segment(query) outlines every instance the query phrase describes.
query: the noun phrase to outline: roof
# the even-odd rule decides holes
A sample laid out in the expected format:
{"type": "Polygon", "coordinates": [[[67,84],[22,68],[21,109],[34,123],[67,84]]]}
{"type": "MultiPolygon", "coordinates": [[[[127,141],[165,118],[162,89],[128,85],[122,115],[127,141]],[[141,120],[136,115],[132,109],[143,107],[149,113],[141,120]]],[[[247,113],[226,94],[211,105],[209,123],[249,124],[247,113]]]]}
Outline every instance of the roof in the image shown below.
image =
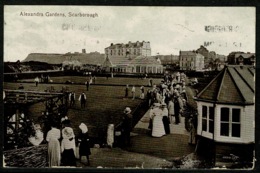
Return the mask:
{"type": "Polygon", "coordinates": [[[159,61],[154,57],[151,57],[139,56],[133,59],[131,59],[124,57],[116,56],[112,56],[114,57],[105,58],[107,59],[103,62],[103,66],[120,66],[137,65],[161,65],[159,61]]]}
{"type": "Polygon", "coordinates": [[[195,100],[201,100],[205,101],[212,102],[227,104],[240,104],[245,105],[250,104],[254,104],[255,90],[255,83],[254,79],[255,73],[255,67],[251,66],[245,66],[247,65],[242,66],[236,65],[229,65],[224,68],[196,97],[195,100]]]}
{"type": "Polygon", "coordinates": [[[198,53],[197,53],[194,51],[180,51],[180,56],[194,56],[199,55],[204,56],[202,54],[198,53]]]}
{"type": "MultiPolygon", "coordinates": [[[[117,48],[139,48],[143,46],[144,41],[142,42],[137,42],[139,41],[135,42],[132,43],[130,42],[127,44],[120,43],[114,44],[113,44],[110,46],[105,48],[105,49],[110,48],[110,49],[117,48]]],[[[149,43],[148,41],[147,43],[149,43]]]]}
{"type": "Polygon", "coordinates": [[[131,60],[129,58],[118,56],[111,56],[113,57],[106,58],[106,59],[103,63],[103,66],[106,66],[104,63],[108,63],[105,61],[110,61],[113,67],[114,66],[124,66],[129,65],[131,60]]]}
{"type": "Polygon", "coordinates": [[[235,58],[237,58],[241,56],[244,58],[251,58],[251,57],[256,55],[253,53],[237,53],[236,55],[235,53],[235,58]]]}
{"type": "Polygon", "coordinates": [[[137,57],[130,62],[130,64],[135,65],[151,65],[149,64],[156,65],[161,65],[160,61],[159,61],[154,57],[147,57],[143,56],[139,56],[137,57]]]}
{"type": "Polygon", "coordinates": [[[83,64],[89,64],[94,65],[101,64],[103,63],[105,58],[104,54],[101,54],[97,52],[93,52],[91,53],[85,53],[59,54],[51,54],[33,53],[29,54],[23,62],[30,61],[34,61],[45,62],[51,64],[60,64],[67,60],[73,61],[71,60],[77,60],[83,64]]]}

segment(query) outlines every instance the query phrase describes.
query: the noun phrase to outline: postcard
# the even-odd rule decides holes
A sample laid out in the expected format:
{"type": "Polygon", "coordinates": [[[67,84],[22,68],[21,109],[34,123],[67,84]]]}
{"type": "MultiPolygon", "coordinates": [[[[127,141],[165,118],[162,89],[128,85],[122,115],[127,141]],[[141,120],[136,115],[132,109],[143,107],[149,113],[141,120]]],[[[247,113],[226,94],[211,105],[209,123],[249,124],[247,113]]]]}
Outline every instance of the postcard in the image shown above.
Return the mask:
{"type": "Polygon", "coordinates": [[[19,5],[4,5],[4,78],[3,85],[4,125],[2,133],[4,137],[3,148],[3,165],[4,169],[15,168],[51,168],[100,169],[104,168],[121,169],[170,169],[174,170],[195,169],[253,169],[255,165],[255,113],[256,13],[255,7],[143,6],[105,6],[19,5]]]}

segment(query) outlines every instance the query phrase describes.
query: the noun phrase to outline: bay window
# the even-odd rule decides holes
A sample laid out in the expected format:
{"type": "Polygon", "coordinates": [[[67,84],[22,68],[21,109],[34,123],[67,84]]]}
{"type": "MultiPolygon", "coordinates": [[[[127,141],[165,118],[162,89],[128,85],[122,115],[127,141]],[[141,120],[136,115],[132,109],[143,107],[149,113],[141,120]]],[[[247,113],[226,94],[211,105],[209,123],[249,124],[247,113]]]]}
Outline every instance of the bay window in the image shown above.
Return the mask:
{"type": "Polygon", "coordinates": [[[236,137],[240,137],[241,126],[240,113],[240,109],[236,108],[221,108],[220,127],[220,135],[223,136],[236,137]]]}
{"type": "Polygon", "coordinates": [[[211,106],[202,106],[202,130],[206,132],[213,133],[214,129],[214,108],[211,106]]]}

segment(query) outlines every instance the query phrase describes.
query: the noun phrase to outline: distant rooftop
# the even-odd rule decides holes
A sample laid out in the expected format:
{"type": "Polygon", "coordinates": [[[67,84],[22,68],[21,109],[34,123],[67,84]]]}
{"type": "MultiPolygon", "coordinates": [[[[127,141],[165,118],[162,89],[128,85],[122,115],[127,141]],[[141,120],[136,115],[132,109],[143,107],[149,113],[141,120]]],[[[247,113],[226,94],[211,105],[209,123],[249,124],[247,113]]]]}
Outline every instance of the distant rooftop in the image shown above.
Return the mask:
{"type": "Polygon", "coordinates": [[[143,43],[150,43],[149,41],[147,42],[144,41],[140,42],[139,41],[135,42],[130,42],[130,40],[127,44],[121,43],[117,43],[115,44],[111,43],[111,45],[105,49],[110,48],[110,49],[117,48],[138,48],[143,46],[143,43]]]}

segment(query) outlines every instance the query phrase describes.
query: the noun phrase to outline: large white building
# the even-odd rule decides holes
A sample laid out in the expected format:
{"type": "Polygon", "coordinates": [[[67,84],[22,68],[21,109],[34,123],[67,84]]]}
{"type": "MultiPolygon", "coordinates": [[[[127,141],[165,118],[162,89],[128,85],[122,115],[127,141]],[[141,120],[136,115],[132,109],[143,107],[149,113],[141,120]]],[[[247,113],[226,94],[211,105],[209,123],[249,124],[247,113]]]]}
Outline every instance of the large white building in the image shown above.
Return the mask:
{"type": "Polygon", "coordinates": [[[152,57],[151,55],[151,51],[150,42],[144,42],[146,41],[140,42],[138,41],[134,43],[129,42],[128,44],[119,43],[121,44],[112,44],[109,47],[105,48],[105,60],[102,65],[103,68],[108,72],[112,72],[133,73],[163,73],[164,71],[163,67],[159,58],[157,57],[152,57]]]}
{"type": "Polygon", "coordinates": [[[115,44],[111,43],[111,44],[109,47],[105,48],[105,57],[109,57],[107,58],[114,57],[122,57],[132,59],[138,56],[151,56],[151,49],[149,40],[148,42],[143,41],[141,42],[138,41],[133,43],[129,41],[127,44],[119,43],[115,44]]]}

